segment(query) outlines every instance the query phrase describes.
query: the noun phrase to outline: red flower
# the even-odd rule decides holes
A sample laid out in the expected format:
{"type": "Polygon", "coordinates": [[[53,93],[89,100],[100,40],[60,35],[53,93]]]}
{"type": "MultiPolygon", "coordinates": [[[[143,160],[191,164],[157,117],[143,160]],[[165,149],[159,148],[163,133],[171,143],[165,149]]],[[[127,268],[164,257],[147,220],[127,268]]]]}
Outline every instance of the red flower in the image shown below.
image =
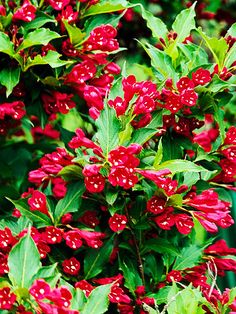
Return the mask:
{"type": "Polygon", "coordinates": [[[109,100],[108,103],[109,106],[115,109],[116,113],[118,117],[124,114],[125,114],[126,110],[128,106],[128,103],[120,97],[118,96],[113,100],[109,100]]]}
{"type": "Polygon", "coordinates": [[[42,237],[46,243],[51,244],[61,243],[63,235],[63,231],[60,229],[56,227],[51,226],[47,226],[49,227],[46,227],[44,232],[42,233],[42,237]]]}
{"type": "Polygon", "coordinates": [[[134,108],[134,114],[138,115],[139,114],[146,114],[151,112],[155,110],[157,106],[154,100],[149,96],[145,95],[146,96],[140,96],[136,101],[134,108]]]}
{"type": "Polygon", "coordinates": [[[14,22],[21,21],[29,22],[35,19],[36,8],[27,0],[25,0],[22,6],[14,13],[12,18],[14,22]]]}
{"type": "Polygon", "coordinates": [[[68,288],[66,286],[62,286],[54,289],[48,294],[47,299],[53,302],[54,302],[55,305],[62,307],[68,308],[70,305],[72,297],[72,295],[68,288]]]}
{"type": "Polygon", "coordinates": [[[79,221],[91,228],[95,228],[100,222],[98,218],[97,217],[97,212],[95,211],[88,210],[84,212],[84,214],[77,220],[79,221]]]}
{"type": "Polygon", "coordinates": [[[185,214],[174,214],[175,224],[178,230],[181,234],[189,234],[194,226],[194,225],[193,221],[191,217],[185,214]]]}
{"type": "Polygon", "coordinates": [[[74,66],[70,73],[66,75],[65,82],[66,84],[70,83],[78,85],[82,84],[86,81],[94,77],[94,76],[96,72],[96,68],[93,62],[89,60],[86,60],[74,66]]]}
{"type": "Polygon", "coordinates": [[[93,248],[97,248],[101,247],[103,243],[102,244],[101,238],[102,240],[105,236],[105,234],[104,233],[92,231],[92,232],[84,230],[78,229],[77,230],[77,231],[81,237],[82,238],[86,241],[87,245],[93,248]]]}
{"type": "Polygon", "coordinates": [[[72,258],[64,260],[62,264],[63,270],[64,272],[73,276],[75,276],[79,273],[80,267],[80,262],[74,257],[72,257],[72,258]]]}
{"type": "Polygon", "coordinates": [[[225,145],[229,145],[231,144],[236,145],[236,128],[235,126],[231,126],[228,130],[226,134],[226,137],[224,143],[225,145]]]}
{"type": "Polygon", "coordinates": [[[177,87],[179,92],[181,93],[183,91],[190,88],[191,89],[195,88],[194,87],[194,84],[192,80],[190,78],[186,77],[182,77],[176,84],[177,87]]]}
{"type": "Polygon", "coordinates": [[[157,215],[163,213],[165,209],[166,200],[163,199],[156,196],[153,196],[149,201],[148,199],[147,206],[147,211],[157,215]]]}
{"type": "Polygon", "coordinates": [[[174,270],[170,271],[167,275],[166,280],[171,283],[171,282],[176,281],[174,282],[178,282],[182,280],[182,276],[180,271],[174,270]]]}
{"type": "Polygon", "coordinates": [[[173,225],[174,227],[175,222],[174,215],[172,213],[174,209],[171,207],[167,207],[165,212],[162,214],[153,218],[153,219],[158,226],[162,229],[165,230],[170,230],[173,225]]]}
{"type": "Polygon", "coordinates": [[[123,166],[120,166],[116,167],[112,167],[110,171],[110,173],[108,177],[109,182],[114,186],[120,186],[124,188],[125,189],[129,189],[133,187],[138,181],[138,177],[133,172],[133,168],[130,169],[123,166]]]}
{"type": "Polygon", "coordinates": [[[11,310],[16,300],[16,295],[14,293],[10,293],[10,288],[6,287],[5,287],[1,289],[0,290],[0,309],[5,310],[11,310]]]}
{"type": "Polygon", "coordinates": [[[128,304],[131,303],[131,300],[129,296],[125,294],[122,288],[121,288],[116,284],[114,284],[111,289],[111,291],[109,295],[109,298],[110,302],[115,303],[124,303],[128,304]]]}
{"type": "Polygon", "coordinates": [[[89,107],[94,107],[99,110],[99,111],[103,109],[104,106],[103,101],[103,99],[100,90],[97,88],[96,87],[87,85],[87,87],[86,85],[83,92],[83,96],[87,103],[89,107]]]}
{"type": "Polygon", "coordinates": [[[221,150],[221,153],[229,160],[234,163],[236,163],[236,146],[231,146],[225,149],[221,150]]]}
{"type": "Polygon", "coordinates": [[[0,259],[0,275],[4,275],[8,273],[9,272],[8,261],[7,256],[1,256],[0,259]]]}
{"type": "Polygon", "coordinates": [[[75,283],[75,288],[79,288],[79,289],[83,290],[84,294],[85,292],[85,294],[87,298],[95,287],[93,286],[85,280],[81,280],[81,281],[75,283]]]}
{"type": "Polygon", "coordinates": [[[48,283],[43,279],[37,279],[33,284],[30,289],[29,291],[32,296],[37,300],[40,300],[46,298],[49,294],[51,290],[51,289],[48,283]]]}
{"type": "Polygon", "coordinates": [[[200,67],[197,71],[192,73],[192,79],[195,85],[195,86],[200,85],[204,85],[210,82],[212,78],[211,79],[211,75],[209,71],[205,69],[201,68],[200,67]]]}
{"type": "Polygon", "coordinates": [[[236,255],[236,248],[229,248],[227,245],[226,241],[223,239],[216,241],[215,243],[207,247],[204,251],[206,254],[210,254],[210,255],[214,254],[222,256],[225,255],[236,255]]]}
{"type": "Polygon", "coordinates": [[[59,112],[63,114],[64,114],[68,113],[70,109],[75,107],[76,106],[75,102],[70,99],[73,97],[73,94],[70,94],[62,93],[58,91],[51,91],[51,94],[42,94],[41,96],[45,110],[48,114],[56,113],[59,112]]]}
{"type": "Polygon", "coordinates": [[[12,234],[11,230],[7,227],[6,226],[4,230],[0,230],[0,248],[4,249],[11,245],[15,244],[16,241],[12,234]]]}
{"type": "Polygon", "coordinates": [[[106,182],[104,177],[99,173],[99,174],[94,175],[85,177],[84,181],[86,189],[91,193],[99,193],[103,191],[105,186],[105,182],[106,182]]]}
{"type": "Polygon", "coordinates": [[[70,248],[74,249],[77,249],[82,246],[83,243],[82,242],[80,234],[75,230],[71,231],[69,231],[65,233],[64,234],[64,238],[66,241],[66,246],[67,244],[70,248]]]}
{"type": "Polygon", "coordinates": [[[126,227],[127,221],[128,221],[125,215],[120,215],[115,213],[111,218],[110,216],[108,223],[110,228],[115,232],[121,231],[125,229],[126,227]]]}
{"type": "Polygon", "coordinates": [[[45,194],[37,190],[34,190],[31,197],[28,199],[28,203],[30,207],[30,210],[34,211],[35,210],[39,211],[47,215],[48,215],[47,202],[45,194]]]}
{"type": "Polygon", "coordinates": [[[198,94],[192,89],[186,89],[182,91],[180,95],[180,99],[182,104],[192,107],[191,106],[197,105],[196,104],[198,98],[198,94]]]}
{"type": "Polygon", "coordinates": [[[14,101],[10,103],[4,103],[0,104],[0,119],[4,119],[6,115],[16,120],[20,120],[26,113],[26,112],[24,108],[25,106],[23,102],[21,101],[14,101]]]}
{"type": "Polygon", "coordinates": [[[54,9],[59,11],[65,8],[70,2],[70,0],[49,0],[49,3],[53,8],[54,9]]]}

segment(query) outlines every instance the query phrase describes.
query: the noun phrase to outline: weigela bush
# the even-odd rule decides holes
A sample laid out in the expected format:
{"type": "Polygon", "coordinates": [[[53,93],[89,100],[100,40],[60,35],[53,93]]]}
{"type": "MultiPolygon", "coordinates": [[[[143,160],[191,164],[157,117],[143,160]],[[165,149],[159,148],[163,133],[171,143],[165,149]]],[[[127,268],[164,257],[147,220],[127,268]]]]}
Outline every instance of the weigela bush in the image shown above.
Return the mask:
{"type": "Polygon", "coordinates": [[[232,196],[235,191],[236,165],[236,132],[234,110],[236,33],[234,24],[223,38],[210,37],[195,23],[195,4],[179,13],[170,29],[141,5],[120,1],[93,0],[89,1],[4,1],[0,8],[0,55],[1,59],[0,84],[0,104],[1,162],[2,166],[0,194],[9,200],[1,200],[0,243],[0,308],[2,313],[86,314],[91,313],[234,313],[236,309],[236,290],[227,288],[221,292],[216,281],[228,271],[236,272],[235,250],[216,235],[220,229],[232,226],[234,222],[231,212],[232,196]],[[141,64],[142,78],[129,73],[129,68],[120,62],[118,53],[122,50],[117,39],[121,25],[118,21],[132,9],[137,10],[152,34],[152,39],[141,38],[138,45],[147,55],[150,65],[141,64]]]}

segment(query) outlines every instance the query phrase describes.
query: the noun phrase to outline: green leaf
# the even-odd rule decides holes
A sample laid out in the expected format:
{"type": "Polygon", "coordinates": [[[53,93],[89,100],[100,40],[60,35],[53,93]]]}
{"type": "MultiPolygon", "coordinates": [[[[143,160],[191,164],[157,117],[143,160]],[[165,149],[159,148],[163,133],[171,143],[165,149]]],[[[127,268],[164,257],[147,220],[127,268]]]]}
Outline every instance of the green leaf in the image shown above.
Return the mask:
{"type": "Polygon", "coordinates": [[[158,130],[146,127],[147,128],[143,128],[135,130],[132,137],[130,141],[130,145],[132,143],[137,143],[141,145],[142,145],[155,135],[158,131],[158,130]]]}
{"type": "Polygon", "coordinates": [[[236,58],[236,43],[233,44],[233,45],[227,53],[224,61],[224,66],[228,68],[235,62],[236,58]]]}
{"type": "Polygon", "coordinates": [[[141,44],[149,56],[151,60],[151,63],[155,70],[156,70],[161,74],[162,78],[162,80],[167,80],[165,79],[172,78],[175,82],[176,80],[177,74],[172,64],[172,60],[170,56],[165,52],[160,50],[153,46],[148,44],[144,45],[145,44],[141,44]]]}
{"type": "Polygon", "coordinates": [[[72,295],[73,297],[71,301],[71,305],[70,308],[78,311],[81,312],[84,307],[86,300],[85,294],[84,293],[81,289],[77,288],[72,290],[72,295]]]}
{"type": "Polygon", "coordinates": [[[195,19],[194,19],[196,15],[195,12],[195,6],[197,2],[195,1],[193,5],[189,8],[181,11],[177,16],[172,26],[173,31],[176,32],[178,36],[177,36],[176,40],[177,42],[181,42],[185,40],[184,39],[190,35],[191,30],[195,29],[196,28],[195,23],[195,19]]]}
{"type": "Polygon", "coordinates": [[[14,53],[14,46],[12,42],[11,43],[9,36],[2,32],[0,32],[0,52],[2,52],[9,55],[9,56],[13,57],[14,53]]]}
{"type": "Polygon", "coordinates": [[[206,44],[207,48],[208,47],[212,54],[216,63],[217,63],[219,67],[219,70],[220,72],[224,64],[225,57],[227,53],[228,47],[228,45],[223,37],[219,38],[221,39],[213,38],[212,38],[208,36],[202,31],[200,27],[197,29],[199,33],[204,40],[206,44]]]}
{"type": "Polygon", "coordinates": [[[8,260],[9,272],[9,277],[12,283],[15,287],[22,288],[29,288],[32,284],[34,275],[37,273],[41,266],[40,257],[38,250],[34,242],[29,233],[25,237],[21,238],[19,242],[13,247],[9,254],[8,260]]]}
{"type": "Polygon", "coordinates": [[[208,64],[208,56],[206,51],[199,45],[198,45],[191,43],[186,44],[178,43],[177,47],[179,48],[184,55],[184,63],[186,63],[186,58],[190,61],[187,63],[188,69],[188,71],[190,71],[198,67],[202,67],[202,65],[207,64],[208,64]]]}
{"type": "Polygon", "coordinates": [[[35,59],[28,58],[26,63],[24,67],[23,65],[23,70],[24,72],[30,68],[30,67],[38,65],[49,65],[53,68],[55,68],[70,64],[71,64],[75,61],[65,60],[61,60],[60,58],[61,56],[62,55],[55,51],[49,50],[46,56],[44,56],[38,55],[33,58],[35,59]]]}
{"type": "Polygon", "coordinates": [[[33,46],[40,45],[47,45],[51,40],[62,37],[57,33],[55,32],[45,28],[40,28],[38,29],[33,31],[27,34],[24,39],[22,43],[18,48],[17,51],[19,51],[33,46]]]}
{"type": "Polygon", "coordinates": [[[20,77],[20,68],[14,68],[16,69],[10,68],[6,68],[8,69],[3,69],[0,73],[0,84],[6,87],[6,97],[7,97],[11,94],[14,87],[19,83],[20,77]]]}
{"type": "Polygon", "coordinates": [[[105,156],[107,157],[109,152],[119,144],[119,139],[118,135],[120,130],[120,123],[117,117],[116,118],[116,113],[114,109],[109,107],[110,106],[105,105],[104,109],[102,110],[100,115],[98,119],[97,119],[95,123],[97,127],[97,131],[96,135],[95,135],[102,149],[105,156]]]}
{"type": "Polygon", "coordinates": [[[41,11],[40,10],[37,14],[36,18],[30,22],[28,22],[24,23],[23,29],[24,33],[27,33],[29,30],[34,29],[38,29],[47,23],[52,23],[56,24],[57,22],[54,18],[45,13],[41,11]]]}
{"type": "Polygon", "coordinates": [[[230,28],[229,28],[227,32],[226,37],[229,36],[236,37],[236,23],[235,23],[233,24],[232,24],[230,28]]]}
{"type": "Polygon", "coordinates": [[[82,14],[82,18],[84,18],[90,16],[104,13],[108,13],[122,10],[128,7],[128,2],[125,0],[112,0],[112,2],[110,1],[104,1],[91,6],[86,10],[84,14],[82,14]]]}
{"type": "Polygon", "coordinates": [[[75,26],[70,25],[67,20],[63,20],[63,23],[68,33],[70,40],[70,41],[75,47],[80,45],[81,43],[84,39],[86,35],[86,33],[84,32],[79,28],[75,26]]]}
{"type": "Polygon", "coordinates": [[[106,312],[108,308],[109,303],[108,296],[111,290],[112,283],[107,285],[103,285],[96,288],[92,291],[83,309],[80,313],[83,314],[102,314],[106,312]]]}
{"type": "Polygon", "coordinates": [[[205,171],[207,172],[208,170],[190,161],[178,159],[174,159],[176,160],[169,160],[162,163],[155,168],[157,170],[165,169],[169,169],[172,173],[173,174],[180,172],[198,172],[205,171]]]}
{"type": "Polygon", "coordinates": [[[152,251],[159,253],[163,253],[168,254],[175,256],[180,256],[179,250],[167,240],[162,238],[156,238],[154,239],[150,239],[145,242],[144,247],[141,251],[141,255],[144,255],[149,252],[152,251]]]}
{"type": "Polygon", "coordinates": [[[56,263],[52,264],[54,265],[45,266],[41,267],[35,275],[33,279],[34,280],[38,279],[42,279],[42,278],[44,279],[52,277],[55,277],[57,273],[57,270],[56,269],[58,264],[56,263]]]}
{"type": "Polygon", "coordinates": [[[79,208],[82,200],[82,196],[85,190],[85,189],[84,185],[82,181],[80,181],[70,185],[67,190],[66,196],[57,203],[54,214],[55,221],[56,225],[60,220],[63,215],[69,212],[74,212],[78,211],[79,208]]]}
{"type": "Polygon", "coordinates": [[[137,262],[130,259],[125,259],[123,260],[119,259],[119,268],[122,272],[125,280],[125,287],[127,287],[132,294],[135,295],[135,291],[137,287],[138,286],[142,285],[142,281],[139,274],[137,267],[137,262]]]}
{"type": "Polygon", "coordinates": [[[161,138],[158,144],[158,147],[155,157],[153,165],[154,169],[155,168],[161,163],[163,156],[163,148],[162,141],[161,138]]]}
{"type": "Polygon", "coordinates": [[[103,271],[103,267],[108,261],[113,248],[113,237],[107,241],[102,247],[96,250],[92,249],[92,248],[87,250],[84,261],[84,268],[85,278],[86,280],[94,277],[103,271]]]}
{"type": "Polygon", "coordinates": [[[63,177],[64,180],[69,181],[73,179],[83,178],[82,172],[82,168],[76,165],[67,165],[69,166],[65,166],[57,175],[63,177]]]}
{"type": "Polygon", "coordinates": [[[7,199],[12,203],[13,203],[16,208],[20,211],[23,216],[25,216],[32,221],[37,228],[41,228],[52,225],[52,222],[50,218],[46,215],[38,211],[31,211],[29,208],[29,206],[26,199],[12,200],[8,198],[7,199]]]}
{"type": "Polygon", "coordinates": [[[181,251],[180,256],[177,257],[173,266],[173,269],[176,270],[183,270],[187,268],[192,268],[190,267],[196,266],[200,259],[202,254],[203,249],[195,245],[192,245],[188,247],[184,247],[181,251]]]}
{"type": "Polygon", "coordinates": [[[145,19],[147,23],[147,27],[152,31],[152,36],[157,39],[162,38],[166,41],[168,32],[168,30],[164,22],[160,19],[156,17],[150,12],[144,9],[142,5],[141,7],[141,11],[143,19],[145,19]]]}

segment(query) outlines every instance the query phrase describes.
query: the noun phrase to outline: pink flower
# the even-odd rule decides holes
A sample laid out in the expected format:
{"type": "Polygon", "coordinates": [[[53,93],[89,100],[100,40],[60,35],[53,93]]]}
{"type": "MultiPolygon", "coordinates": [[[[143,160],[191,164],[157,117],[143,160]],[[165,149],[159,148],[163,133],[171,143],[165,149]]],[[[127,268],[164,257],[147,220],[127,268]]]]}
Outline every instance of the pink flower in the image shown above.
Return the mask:
{"type": "Polygon", "coordinates": [[[105,236],[105,234],[104,233],[92,231],[92,232],[84,230],[78,229],[77,230],[78,234],[86,241],[87,245],[93,248],[97,248],[101,247],[103,243],[102,244],[101,238],[102,240],[105,236]]]}
{"type": "Polygon", "coordinates": [[[49,0],[49,3],[53,8],[54,9],[58,11],[59,11],[65,8],[70,2],[70,0],[49,0]]]}
{"type": "Polygon", "coordinates": [[[67,84],[73,84],[80,85],[84,83],[86,81],[94,77],[94,76],[96,72],[96,68],[94,64],[95,63],[90,60],[86,60],[81,63],[74,66],[70,73],[66,75],[65,82],[67,84]]]}
{"type": "Polygon", "coordinates": [[[50,293],[51,289],[48,283],[43,279],[37,279],[33,284],[30,289],[29,291],[32,296],[37,300],[41,300],[42,299],[47,298],[48,294],[50,293]]]}
{"type": "Polygon", "coordinates": [[[21,21],[29,22],[35,19],[36,8],[27,0],[25,0],[22,6],[14,13],[12,18],[14,22],[21,21]]]}
{"type": "Polygon", "coordinates": [[[111,217],[110,217],[108,222],[109,226],[112,230],[112,231],[116,232],[124,230],[126,227],[127,221],[128,221],[126,216],[124,215],[120,215],[116,213],[111,217]]]}
{"type": "Polygon", "coordinates": [[[72,258],[64,260],[62,264],[63,270],[66,274],[70,274],[70,275],[74,276],[78,275],[80,268],[80,262],[74,257],[72,257],[72,258]]]}
{"type": "Polygon", "coordinates": [[[34,211],[35,210],[39,211],[47,215],[48,215],[47,203],[46,199],[46,195],[43,193],[37,190],[34,190],[31,197],[28,199],[28,203],[30,207],[30,210],[34,211]]]}

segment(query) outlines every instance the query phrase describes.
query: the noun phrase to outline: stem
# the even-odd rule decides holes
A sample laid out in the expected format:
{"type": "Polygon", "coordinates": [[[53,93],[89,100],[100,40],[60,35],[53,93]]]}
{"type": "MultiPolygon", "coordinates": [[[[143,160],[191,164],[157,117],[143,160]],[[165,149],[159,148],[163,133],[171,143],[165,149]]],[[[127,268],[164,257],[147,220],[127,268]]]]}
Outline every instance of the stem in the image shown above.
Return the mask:
{"type": "Polygon", "coordinates": [[[143,286],[145,286],[145,282],[144,269],[142,260],[140,252],[138,243],[134,232],[129,222],[130,222],[130,218],[127,206],[125,204],[125,212],[128,219],[128,223],[130,228],[130,231],[132,236],[132,240],[133,240],[136,252],[138,261],[138,267],[139,271],[142,281],[143,286]]]}

